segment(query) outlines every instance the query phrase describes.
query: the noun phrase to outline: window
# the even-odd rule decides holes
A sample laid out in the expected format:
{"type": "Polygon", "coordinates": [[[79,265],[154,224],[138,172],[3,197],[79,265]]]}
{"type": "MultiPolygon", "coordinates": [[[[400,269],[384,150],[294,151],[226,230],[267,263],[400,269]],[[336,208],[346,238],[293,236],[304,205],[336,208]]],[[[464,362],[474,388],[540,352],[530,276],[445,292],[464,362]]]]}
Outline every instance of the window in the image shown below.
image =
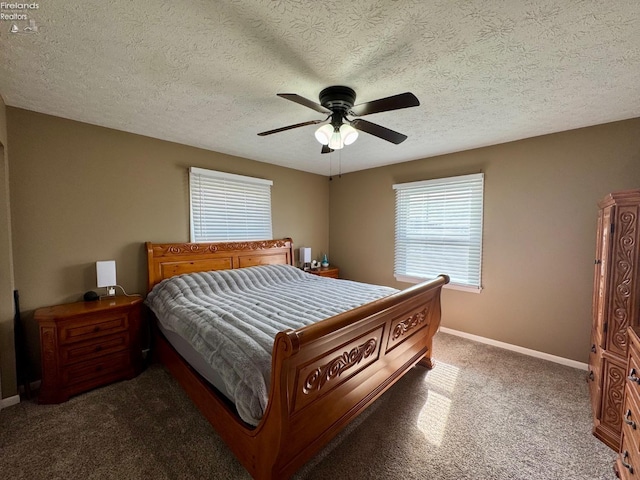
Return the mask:
{"type": "Polygon", "coordinates": [[[452,287],[470,291],[481,291],[482,226],[483,206],[483,173],[462,176],[393,185],[396,195],[395,260],[394,274],[397,280],[414,283],[428,279],[436,278],[439,274],[449,274],[452,287]]]}
{"type": "Polygon", "coordinates": [[[191,167],[190,172],[191,242],[262,240],[272,238],[271,208],[271,189],[272,181],[191,167]]]}

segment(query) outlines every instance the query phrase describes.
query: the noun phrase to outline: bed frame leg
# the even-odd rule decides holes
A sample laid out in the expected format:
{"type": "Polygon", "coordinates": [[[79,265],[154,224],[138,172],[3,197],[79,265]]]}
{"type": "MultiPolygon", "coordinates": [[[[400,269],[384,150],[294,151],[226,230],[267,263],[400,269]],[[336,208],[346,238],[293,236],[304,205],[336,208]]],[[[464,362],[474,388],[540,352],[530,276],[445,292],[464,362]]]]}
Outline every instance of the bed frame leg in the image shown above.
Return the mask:
{"type": "Polygon", "coordinates": [[[434,363],[432,359],[429,357],[424,356],[421,360],[418,361],[417,365],[424,367],[428,369],[432,369],[434,367],[434,363]]]}

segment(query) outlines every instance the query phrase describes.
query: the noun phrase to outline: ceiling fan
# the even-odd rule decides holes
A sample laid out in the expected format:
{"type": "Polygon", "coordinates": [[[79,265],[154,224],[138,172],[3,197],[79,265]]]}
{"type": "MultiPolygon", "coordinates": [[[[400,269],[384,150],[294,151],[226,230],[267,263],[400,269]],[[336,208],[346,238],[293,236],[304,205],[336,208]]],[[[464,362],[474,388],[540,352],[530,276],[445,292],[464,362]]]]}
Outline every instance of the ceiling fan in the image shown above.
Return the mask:
{"type": "Polygon", "coordinates": [[[313,120],[258,133],[259,136],[265,136],[304,126],[324,123],[315,133],[316,139],[323,145],[321,153],[327,153],[339,149],[354,142],[358,135],[358,131],[362,131],[398,145],[408,138],[407,136],[377,124],[357,118],[352,120],[346,117],[359,117],[371,114],[417,106],[421,105],[415,95],[408,92],[364,103],[355,105],[356,94],[354,90],[345,86],[330,86],[321,91],[319,97],[320,105],[297,94],[285,93],[279,93],[278,96],[302,105],[329,116],[322,120],[313,120]]]}

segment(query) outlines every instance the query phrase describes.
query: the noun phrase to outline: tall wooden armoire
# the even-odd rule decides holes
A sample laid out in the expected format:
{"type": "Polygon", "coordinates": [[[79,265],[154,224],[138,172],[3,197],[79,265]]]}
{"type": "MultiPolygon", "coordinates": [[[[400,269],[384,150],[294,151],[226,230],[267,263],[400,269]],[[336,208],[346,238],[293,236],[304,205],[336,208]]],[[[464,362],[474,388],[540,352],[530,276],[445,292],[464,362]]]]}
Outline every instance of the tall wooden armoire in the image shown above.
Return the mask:
{"type": "Polygon", "coordinates": [[[638,264],[640,253],[640,189],[608,194],[599,204],[593,300],[593,321],[588,378],[594,421],[594,435],[616,451],[619,447],[622,422],[622,406],[627,364],[627,326],[640,324],[640,269],[638,264]]]}

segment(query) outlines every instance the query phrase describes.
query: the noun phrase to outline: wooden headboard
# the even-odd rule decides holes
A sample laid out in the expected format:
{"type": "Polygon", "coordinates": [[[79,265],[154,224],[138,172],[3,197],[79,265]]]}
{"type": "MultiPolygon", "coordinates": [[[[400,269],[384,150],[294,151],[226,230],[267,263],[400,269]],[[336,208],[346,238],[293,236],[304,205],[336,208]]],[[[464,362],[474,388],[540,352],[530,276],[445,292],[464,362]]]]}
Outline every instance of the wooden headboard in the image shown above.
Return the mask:
{"type": "Polygon", "coordinates": [[[150,242],[146,242],[148,273],[148,292],[155,285],[164,279],[181,274],[203,271],[240,268],[260,265],[275,264],[286,264],[293,265],[293,243],[291,238],[256,241],[213,243],[171,243],[157,244],[150,242]]]}

